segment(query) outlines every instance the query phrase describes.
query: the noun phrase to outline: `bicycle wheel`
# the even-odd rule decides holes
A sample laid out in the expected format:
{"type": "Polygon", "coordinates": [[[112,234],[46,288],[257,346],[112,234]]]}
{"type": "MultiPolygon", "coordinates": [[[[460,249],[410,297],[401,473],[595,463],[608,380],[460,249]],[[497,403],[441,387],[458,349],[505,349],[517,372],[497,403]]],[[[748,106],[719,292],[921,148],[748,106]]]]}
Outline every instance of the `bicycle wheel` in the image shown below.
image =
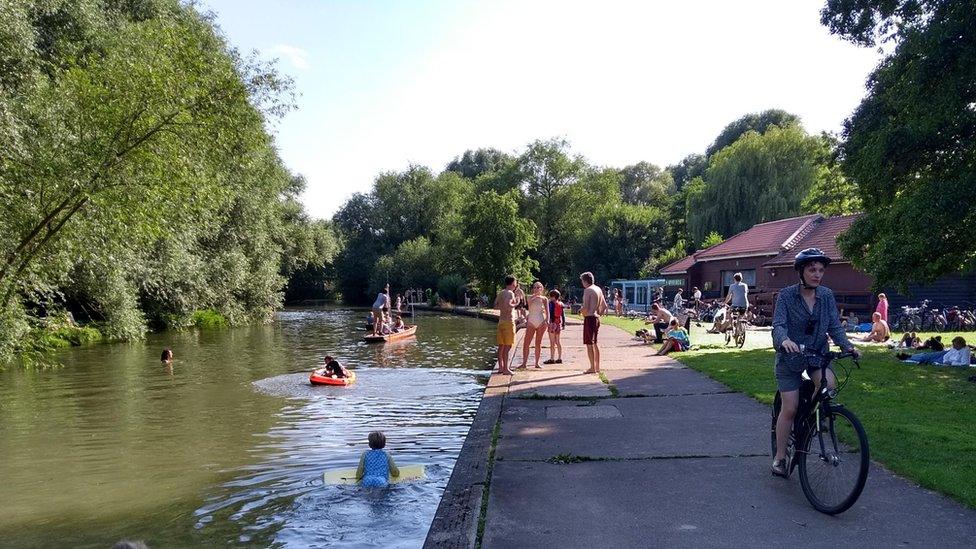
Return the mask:
{"type": "Polygon", "coordinates": [[[810,429],[803,441],[797,456],[800,480],[804,494],[815,509],[823,513],[833,515],[843,512],[853,505],[863,490],[867,477],[870,461],[868,440],[862,425],[853,413],[843,407],[837,407],[821,415],[822,429],[810,429]]]}

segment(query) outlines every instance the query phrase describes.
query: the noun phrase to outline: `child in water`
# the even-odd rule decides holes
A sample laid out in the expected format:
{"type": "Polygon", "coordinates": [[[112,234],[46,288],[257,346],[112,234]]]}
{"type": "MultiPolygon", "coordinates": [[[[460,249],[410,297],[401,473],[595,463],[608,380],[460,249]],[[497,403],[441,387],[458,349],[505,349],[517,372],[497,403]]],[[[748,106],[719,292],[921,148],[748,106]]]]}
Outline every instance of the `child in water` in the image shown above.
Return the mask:
{"type": "Polygon", "coordinates": [[[169,348],[165,348],[162,352],[160,357],[161,363],[168,365],[172,363],[173,359],[173,351],[169,348]]]}
{"type": "Polygon", "coordinates": [[[340,363],[328,354],[324,359],[326,373],[336,378],[343,378],[348,377],[348,372],[340,363]]]}
{"type": "Polygon", "coordinates": [[[385,435],[381,432],[375,431],[368,434],[368,443],[371,448],[363,453],[357,470],[356,477],[363,487],[387,487],[390,477],[399,477],[399,471],[391,455],[383,449],[386,443],[385,435]]]}

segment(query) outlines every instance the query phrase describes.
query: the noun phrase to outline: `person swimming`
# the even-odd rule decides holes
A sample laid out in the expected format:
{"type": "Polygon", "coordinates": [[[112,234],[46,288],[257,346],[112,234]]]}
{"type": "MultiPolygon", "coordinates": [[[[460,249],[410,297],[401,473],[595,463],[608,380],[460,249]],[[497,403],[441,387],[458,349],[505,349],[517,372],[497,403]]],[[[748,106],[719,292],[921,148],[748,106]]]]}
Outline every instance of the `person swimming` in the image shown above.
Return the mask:
{"type": "Polygon", "coordinates": [[[170,348],[166,348],[162,351],[160,359],[163,364],[171,364],[173,360],[173,352],[170,348]]]}
{"type": "Polygon", "coordinates": [[[399,477],[400,473],[391,455],[385,451],[386,437],[382,432],[374,431],[368,434],[368,443],[371,448],[363,453],[355,477],[362,487],[388,487],[390,477],[399,477]]]}

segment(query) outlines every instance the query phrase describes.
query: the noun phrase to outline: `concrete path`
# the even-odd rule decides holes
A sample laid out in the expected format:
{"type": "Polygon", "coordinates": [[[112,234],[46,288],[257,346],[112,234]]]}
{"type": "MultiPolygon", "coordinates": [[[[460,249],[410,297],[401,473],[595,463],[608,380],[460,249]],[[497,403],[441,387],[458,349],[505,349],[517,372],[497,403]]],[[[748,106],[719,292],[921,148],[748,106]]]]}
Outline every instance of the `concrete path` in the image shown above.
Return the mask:
{"type": "MultiPolygon", "coordinates": [[[[769,474],[769,409],[672,360],[651,356],[654,350],[631,340],[623,331],[606,325],[601,329],[602,365],[609,385],[596,376],[580,374],[587,364],[579,327],[570,326],[564,334],[564,364],[539,370],[518,371],[513,377],[493,375],[485,399],[500,423],[492,468],[464,492],[452,479],[445,496],[457,499],[456,507],[482,505],[482,486],[488,484],[483,539],[484,548],[569,547],[740,547],[802,544],[813,547],[976,547],[976,511],[916,486],[873,464],[864,492],[854,507],[836,518],[818,513],[805,500],[796,475],[785,481],[769,474]]],[[[458,465],[460,479],[466,476],[473,451],[467,444],[458,465]]],[[[447,546],[448,535],[433,528],[427,546],[447,546]]],[[[487,448],[490,426],[475,425],[480,448],[487,448]]],[[[453,516],[444,502],[434,525],[453,516]]],[[[473,526],[463,538],[471,541],[473,526]]]]}

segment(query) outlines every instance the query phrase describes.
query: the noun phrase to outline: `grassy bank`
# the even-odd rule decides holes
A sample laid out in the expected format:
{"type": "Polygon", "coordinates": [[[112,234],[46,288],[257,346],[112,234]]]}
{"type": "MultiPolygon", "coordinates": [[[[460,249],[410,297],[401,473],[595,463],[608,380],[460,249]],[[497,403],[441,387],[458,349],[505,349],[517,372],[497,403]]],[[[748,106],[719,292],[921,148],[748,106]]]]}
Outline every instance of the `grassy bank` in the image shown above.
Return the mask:
{"type": "MultiPolygon", "coordinates": [[[[976,383],[968,382],[967,377],[976,373],[976,368],[963,369],[903,364],[896,360],[888,349],[865,348],[862,368],[853,370],[850,382],[838,398],[858,415],[868,433],[872,456],[893,471],[929,488],[942,492],[972,507],[976,507],[976,419],[976,383]]],[[[776,390],[772,367],[774,356],[772,349],[754,349],[679,353],[672,356],[685,364],[764,403],[771,403],[776,390]]]]}

